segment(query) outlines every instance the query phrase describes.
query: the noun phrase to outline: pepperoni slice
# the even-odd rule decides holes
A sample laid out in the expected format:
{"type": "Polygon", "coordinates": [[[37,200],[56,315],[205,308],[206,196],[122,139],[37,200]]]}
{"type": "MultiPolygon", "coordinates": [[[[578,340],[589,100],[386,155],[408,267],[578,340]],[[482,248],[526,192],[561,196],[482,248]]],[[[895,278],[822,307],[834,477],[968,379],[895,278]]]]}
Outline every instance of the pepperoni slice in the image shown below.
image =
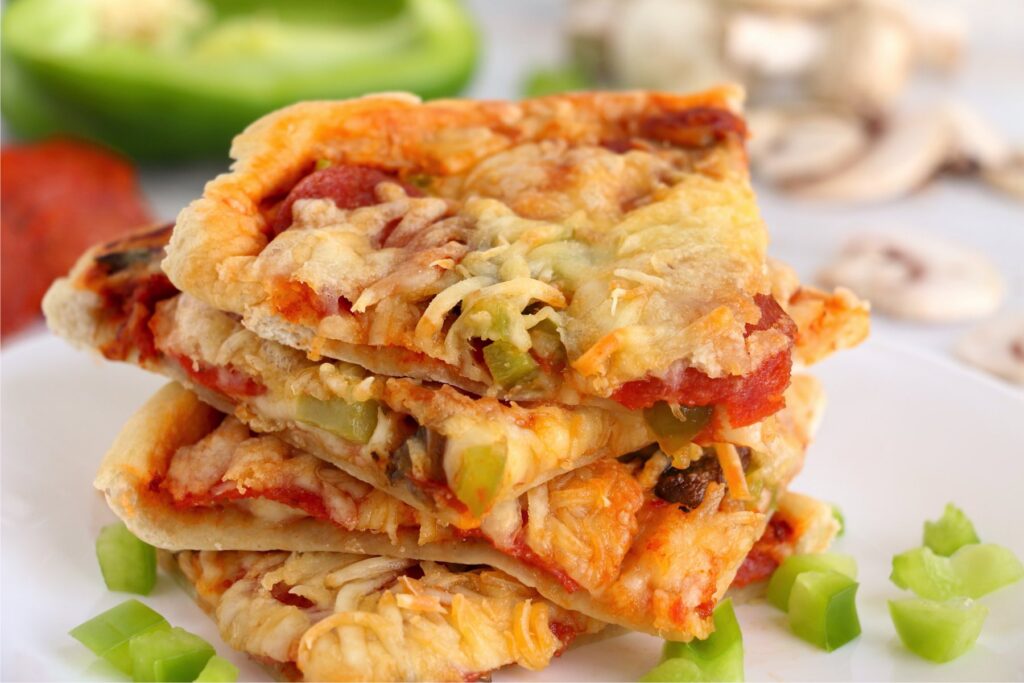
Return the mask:
{"type": "Polygon", "coordinates": [[[640,132],[643,137],[686,147],[703,147],[733,136],[744,139],[747,133],[746,125],[741,117],[727,110],[713,107],[694,107],[689,109],[652,116],[641,123],[640,132]]]}
{"type": "MultiPolygon", "coordinates": [[[[669,381],[654,376],[626,383],[613,394],[613,399],[633,410],[648,407],[660,400],[668,401],[690,406],[720,405],[728,412],[730,423],[736,427],[752,424],[784,407],[782,394],[789,385],[792,361],[790,348],[768,358],[753,372],[747,375],[712,378],[693,368],[687,368],[669,381]]],[[[777,328],[791,340],[795,338],[796,325],[770,295],[756,295],[755,300],[763,313],[757,323],[746,325],[746,336],[758,331],[777,328]]]]}
{"type": "Polygon", "coordinates": [[[401,182],[394,175],[372,167],[342,164],[330,166],[312,173],[301,180],[296,184],[278,208],[272,224],[272,235],[276,236],[288,228],[293,222],[292,206],[300,199],[329,198],[341,209],[350,210],[379,203],[374,189],[382,182],[387,181],[399,183],[410,196],[422,196],[421,192],[413,186],[401,182]]]}
{"type": "Polygon", "coordinates": [[[129,162],[101,148],[84,142],[57,139],[40,143],[4,147],[0,155],[3,172],[0,176],[0,231],[2,235],[2,313],[0,333],[6,335],[28,324],[38,316],[42,296],[54,278],[66,273],[80,254],[92,244],[105,241],[152,221],[137,181],[135,171],[129,162]]]}

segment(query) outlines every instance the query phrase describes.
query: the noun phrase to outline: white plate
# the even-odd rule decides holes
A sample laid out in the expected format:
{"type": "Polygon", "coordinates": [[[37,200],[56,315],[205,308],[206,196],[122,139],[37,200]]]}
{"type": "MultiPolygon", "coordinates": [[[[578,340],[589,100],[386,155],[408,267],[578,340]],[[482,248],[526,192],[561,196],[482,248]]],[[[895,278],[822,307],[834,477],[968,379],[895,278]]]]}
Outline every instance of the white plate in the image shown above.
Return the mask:
{"type": "MultiPolygon", "coordinates": [[[[738,611],[745,638],[747,680],[1003,680],[1024,678],[1024,581],[982,599],[992,610],[976,648],[953,663],[935,667],[902,650],[888,618],[885,601],[902,595],[887,579],[891,555],[920,543],[922,521],[938,515],[947,501],[955,501],[969,512],[983,538],[1004,544],[1024,558],[1024,397],[993,381],[939,359],[873,341],[825,363],[819,370],[831,399],[824,423],[796,488],[842,505],[849,531],[836,547],[857,557],[862,578],[858,602],[863,631],[860,639],[828,655],[789,635],[782,614],[763,604],[742,605],[738,611]]],[[[94,361],[51,337],[42,336],[16,344],[2,354],[2,679],[7,680],[112,679],[112,670],[96,664],[92,655],[65,634],[71,627],[125,598],[105,591],[92,550],[97,530],[112,517],[89,484],[102,455],[125,419],[161,381],[130,367],[94,361]]],[[[539,674],[516,669],[497,674],[500,680],[633,680],[656,662],[660,641],[648,636],[633,634],[573,650],[539,674]]],[[[163,576],[147,602],[176,624],[203,635],[243,669],[243,679],[267,680],[266,674],[221,643],[212,624],[170,580],[163,576]]]]}

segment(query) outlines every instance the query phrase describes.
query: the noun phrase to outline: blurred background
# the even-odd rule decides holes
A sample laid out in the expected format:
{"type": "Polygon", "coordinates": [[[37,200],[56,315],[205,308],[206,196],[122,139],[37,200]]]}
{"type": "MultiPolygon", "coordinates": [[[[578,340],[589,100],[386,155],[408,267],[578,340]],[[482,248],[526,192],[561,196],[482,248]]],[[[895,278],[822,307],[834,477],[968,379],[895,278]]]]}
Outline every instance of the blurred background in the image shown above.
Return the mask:
{"type": "Polygon", "coordinates": [[[41,294],[87,245],[148,222],[171,220],[213,175],[226,169],[230,137],[262,113],[301,99],[347,97],[380,90],[411,90],[425,97],[515,98],[594,88],[696,89],[728,79],[747,87],[750,164],[775,256],[790,263],[806,280],[850,287],[874,302],[876,343],[906,344],[1024,386],[1024,3],[1019,0],[480,0],[16,0],[5,3],[0,32],[2,63],[2,309],[3,345],[30,343],[43,330],[37,314],[41,294]]]}

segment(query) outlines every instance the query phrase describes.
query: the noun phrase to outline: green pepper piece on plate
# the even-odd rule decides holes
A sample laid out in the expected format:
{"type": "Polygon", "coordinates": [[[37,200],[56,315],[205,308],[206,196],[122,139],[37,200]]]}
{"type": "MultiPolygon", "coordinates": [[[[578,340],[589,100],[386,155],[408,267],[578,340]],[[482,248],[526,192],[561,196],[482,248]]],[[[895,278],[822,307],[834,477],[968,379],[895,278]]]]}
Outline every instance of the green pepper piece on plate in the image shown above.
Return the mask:
{"type": "Polygon", "coordinates": [[[897,587],[910,590],[922,598],[937,600],[945,600],[962,594],[962,587],[949,559],[935,554],[929,547],[918,547],[893,557],[890,579],[897,587]]]}
{"type": "Polygon", "coordinates": [[[857,567],[854,558],[848,555],[833,553],[805,554],[792,555],[784,560],[781,565],[777,568],[770,579],[767,591],[767,598],[770,603],[784,611],[788,609],[789,601],[794,582],[801,573],[809,571],[836,571],[853,579],[857,578],[857,567]]]}
{"type": "Polygon", "coordinates": [[[134,636],[129,642],[132,664],[132,672],[133,680],[138,682],[149,681],[194,681],[204,669],[208,662],[215,654],[214,648],[202,638],[179,627],[175,627],[169,630],[156,631],[144,633],[134,636]]]}
{"type": "Polygon", "coordinates": [[[951,661],[966,652],[977,640],[989,611],[986,607],[969,599],[958,599],[945,602],[939,602],[917,598],[888,601],[890,615],[900,639],[909,650],[926,659],[939,663],[951,661]]]}
{"type": "Polygon", "coordinates": [[[949,556],[965,545],[978,544],[980,540],[971,521],[961,509],[950,503],[945,507],[942,517],[935,521],[925,521],[924,526],[923,543],[937,554],[943,556],[949,556]]]}
{"type": "Polygon", "coordinates": [[[846,528],[844,515],[840,507],[835,504],[831,504],[832,514],[839,526],[836,537],[839,538],[844,537],[846,528]]]}
{"type": "Polygon", "coordinates": [[[858,583],[847,575],[833,571],[809,571],[798,575],[793,585],[788,604],[789,620],[792,631],[801,638],[827,651],[833,651],[859,636],[861,631],[855,600],[858,583]]]}
{"type": "Polygon", "coordinates": [[[233,683],[237,680],[239,672],[238,668],[228,660],[219,656],[215,655],[208,662],[195,680],[195,683],[233,683]]]}
{"type": "Polygon", "coordinates": [[[639,679],[643,682],[668,681],[678,682],[691,681],[744,681],[744,655],[742,634],[731,599],[726,599],[716,607],[713,617],[715,629],[706,640],[694,640],[688,643],[665,642],[660,664],[639,679]]]}
{"type": "Polygon", "coordinates": [[[1024,566],[1010,549],[996,544],[987,543],[968,545],[960,548],[948,559],[953,571],[958,578],[962,597],[979,598],[998,589],[1016,582],[1024,578],[1024,566]]]}
{"type": "Polygon", "coordinates": [[[96,654],[127,675],[132,675],[132,663],[129,644],[132,637],[140,634],[171,629],[165,618],[138,600],[130,599],[104,612],[72,629],[69,634],[96,654]]]}
{"type": "Polygon", "coordinates": [[[378,405],[376,401],[349,402],[339,398],[321,400],[307,395],[299,396],[295,415],[299,421],[313,424],[353,442],[364,444],[369,442],[376,428],[378,420],[378,405]]]}
{"type": "Polygon", "coordinates": [[[140,540],[129,531],[122,521],[102,528],[96,542],[96,553],[104,580],[109,590],[147,595],[156,583],[156,552],[154,547],[140,540]]]}
{"type": "Polygon", "coordinates": [[[165,160],[224,157],[233,136],[263,114],[301,100],[346,98],[382,91],[410,91],[426,98],[456,95],[469,80],[478,56],[478,35],[467,10],[456,0],[156,0],[21,0],[7,4],[0,26],[2,109],[6,121],[19,136],[37,138],[62,133],[103,142],[140,159],[165,160]],[[108,21],[110,13],[122,14],[123,21],[108,21]]]}

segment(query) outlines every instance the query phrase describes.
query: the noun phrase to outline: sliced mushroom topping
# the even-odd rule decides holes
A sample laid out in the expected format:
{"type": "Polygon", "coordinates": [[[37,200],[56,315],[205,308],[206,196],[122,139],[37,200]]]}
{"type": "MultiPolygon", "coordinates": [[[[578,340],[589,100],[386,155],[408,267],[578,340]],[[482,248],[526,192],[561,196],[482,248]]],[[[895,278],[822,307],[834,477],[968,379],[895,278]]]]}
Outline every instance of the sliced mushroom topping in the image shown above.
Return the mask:
{"type": "Polygon", "coordinates": [[[852,117],[826,113],[813,113],[790,117],[786,126],[779,132],[752,157],[761,176],[774,184],[783,185],[815,180],[830,175],[847,166],[863,153],[868,143],[868,136],[861,123],[852,117]]]}
{"type": "Polygon", "coordinates": [[[957,355],[965,361],[979,368],[1017,384],[1024,385],[1024,313],[1010,313],[988,320],[971,330],[959,343],[956,348],[957,355]]]}
{"type": "Polygon", "coordinates": [[[849,241],[832,263],[819,274],[819,280],[828,287],[845,286],[870,301],[874,308],[895,317],[924,322],[955,322],[984,316],[996,310],[1002,301],[1004,293],[1003,279],[994,266],[983,256],[960,245],[921,235],[903,232],[898,234],[859,234],[849,241]]]}
{"type": "Polygon", "coordinates": [[[863,156],[837,173],[819,180],[799,185],[793,189],[801,195],[810,198],[856,202],[885,201],[903,196],[925,183],[945,162],[949,148],[950,132],[947,118],[942,111],[929,110],[913,114],[895,116],[863,156]]]}
{"type": "MultiPolygon", "coordinates": [[[[723,483],[723,472],[713,449],[705,449],[705,455],[684,469],[680,469],[670,466],[663,471],[655,487],[655,494],[664,501],[678,504],[681,510],[689,512],[699,507],[703,501],[707,488],[710,483],[723,483]]],[[[749,466],[751,455],[750,449],[746,447],[736,447],[744,470],[749,466]]]]}

